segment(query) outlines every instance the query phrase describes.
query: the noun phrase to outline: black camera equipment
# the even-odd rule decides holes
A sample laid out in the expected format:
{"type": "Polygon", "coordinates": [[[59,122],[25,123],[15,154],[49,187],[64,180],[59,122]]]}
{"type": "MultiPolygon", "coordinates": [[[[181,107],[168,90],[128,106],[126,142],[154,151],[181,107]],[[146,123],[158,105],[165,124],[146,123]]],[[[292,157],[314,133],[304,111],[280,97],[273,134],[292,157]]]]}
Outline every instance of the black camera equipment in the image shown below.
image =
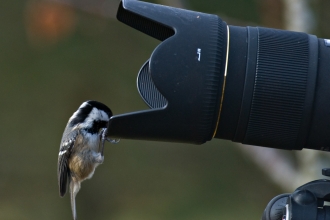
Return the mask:
{"type": "MultiPolygon", "coordinates": [[[[262,217],[262,220],[325,220],[330,219],[330,206],[325,206],[323,202],[330,202],[330,181],[325,179],[313,181],[299,187],[291,194],[285,194],[279,195],[275,197],[270,201],[265,210],[262,217]]],[[[326,176],[330,176],[330,169],[323,169],[322,174],[326,176]]]]}
{"type": "MultiPolygon", "coordinates": [[[[259,27],[241,27],[228,25],[215,15],[175,8],[133,0],[121,0],[117,15],[118,20],[144,33],[162,41],[153,52],[150,58],[142,67],[137,78],[137,85],[139,93],[150,109],[111,117],[108,128],[108,134],[116,138],[165,141],[201,144],[214,138],[225,139],[247,144],[291,150],[299,150],[303,148],[330,151],[330,40],[322,39],[310,34],[259,27]]],[[[330,208],[322,205],[324,201],[330,201],[330,180],[317,180],[301,186],[292,194],[285,194],[274,198],[268,205],[263,216],[263,220],[284,219],[299,220],[330,219],[330,208]]]]}
{"type": "Polygon", "coordinates": [[[162,41],[153,52],[138,74],[137,84],[139,93],[151,109],[113,116],[109,124],[109,133],[113,137],[132,139],[151,140],[201,144],[214,138],[226,139],[241,143],[282,149],[299,150],[306,148],[330,151],[330,60],[330,40],[321,39],[309,34],[259,27],[241,27],[228,25],[215,15],[175,8],[133,0],[122,0],[117,13],[118,20],[142,32],[162,41]]]}

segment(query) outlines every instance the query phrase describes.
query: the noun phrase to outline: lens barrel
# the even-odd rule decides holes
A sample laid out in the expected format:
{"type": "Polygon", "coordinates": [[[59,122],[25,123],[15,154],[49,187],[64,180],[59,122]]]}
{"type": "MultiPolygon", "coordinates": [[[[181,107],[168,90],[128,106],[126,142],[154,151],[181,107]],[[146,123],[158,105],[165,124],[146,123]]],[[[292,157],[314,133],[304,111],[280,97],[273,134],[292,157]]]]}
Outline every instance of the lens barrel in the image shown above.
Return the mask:
{"type": "Polygon", "coordinates": [[[320,138],[321,130],[329,130],[328,126],[330,115],[330,109],[324,109],[320,99],[330,98],[329,93],[325,87],[319,88],[320,84],[325,84],[324,80],[328,80],[329,67],[325,63],[330,64],[330,48],[320,39],[315,36],[304,33],[257,27],[240,27],[230,26],[230,39],[228,69],[219,123],[215,137],[253,145],[284,149],[296,149],[309,148],[327,150],[325,140],[322,144],[314,140],[320,138]],[[319,126],[322,119],[324,126],[319,126]]]}

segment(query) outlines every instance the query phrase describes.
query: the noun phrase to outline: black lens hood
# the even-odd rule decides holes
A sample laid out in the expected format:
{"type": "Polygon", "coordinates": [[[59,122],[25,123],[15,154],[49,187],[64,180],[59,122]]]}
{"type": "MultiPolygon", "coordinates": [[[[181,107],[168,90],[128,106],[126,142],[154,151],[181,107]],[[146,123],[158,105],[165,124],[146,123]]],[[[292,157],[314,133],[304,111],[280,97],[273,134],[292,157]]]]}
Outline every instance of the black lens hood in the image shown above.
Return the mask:
{"type": "Polygon", "coordinates": [[[153,52],[150,58],[140,72],[151,86],[145,86],[142,81],[137,80],[140,93],[151,109],[113,116],[110,120],[108,128],[109,136],[118,138],[178,142],[201,144],[211,139],[214,135],[219,116],[226,61],[227,41],[227,25],[218,16],[134,0],[121,0],[117,15],[118,20],[150,36],[162,41],[153,52]],[[161,97],[163,105],[151,104],[159,102],[154,98],[161,97]],[[140,87],[145,89],[141,92],[140,87]]]}

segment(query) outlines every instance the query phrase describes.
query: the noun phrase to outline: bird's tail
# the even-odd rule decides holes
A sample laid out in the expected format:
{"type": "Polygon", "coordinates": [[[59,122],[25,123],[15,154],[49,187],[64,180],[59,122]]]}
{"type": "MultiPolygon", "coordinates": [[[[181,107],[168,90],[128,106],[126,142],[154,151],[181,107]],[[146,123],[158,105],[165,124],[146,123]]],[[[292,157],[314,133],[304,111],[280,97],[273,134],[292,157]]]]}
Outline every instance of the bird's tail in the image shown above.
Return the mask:
{"type": "Polygon", "coordinates": [[[76,208],[75,198],[80,189],[80,183],[78,182],[74,182],[76,181],[71,180],[70,185],[70,192],[71,204],[73,219],[75,220],[77,219],[76,208]]]}

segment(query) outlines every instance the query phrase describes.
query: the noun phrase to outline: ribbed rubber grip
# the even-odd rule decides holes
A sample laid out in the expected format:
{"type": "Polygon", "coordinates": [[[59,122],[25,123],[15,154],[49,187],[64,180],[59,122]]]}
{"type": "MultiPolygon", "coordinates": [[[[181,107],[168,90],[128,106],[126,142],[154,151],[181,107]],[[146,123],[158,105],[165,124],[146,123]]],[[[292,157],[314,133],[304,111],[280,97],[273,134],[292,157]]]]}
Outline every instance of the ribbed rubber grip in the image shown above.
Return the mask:
{"type": "Polygon", "coordinates": [[[140,94],[143,99],[150,108],[162,108],[166,106],[167,105],[167,101],[165,97],[160,93],[154,84],[150,75],[149,70],[149,61],[147,61],[143,66],[140,71],[138,75],[137,82],[137,87],[140,94]]]}
{"type": "Polygon", "coordinates": [[[309,39],[307,34],[263,28],[258,28],[258,45],[256,71],[250,114],[246,134],[243,143],[279,148],[293,148],[296,142],[300,127],[302,123],[307,86],[307,82],[309,67],[309,39]]]}

